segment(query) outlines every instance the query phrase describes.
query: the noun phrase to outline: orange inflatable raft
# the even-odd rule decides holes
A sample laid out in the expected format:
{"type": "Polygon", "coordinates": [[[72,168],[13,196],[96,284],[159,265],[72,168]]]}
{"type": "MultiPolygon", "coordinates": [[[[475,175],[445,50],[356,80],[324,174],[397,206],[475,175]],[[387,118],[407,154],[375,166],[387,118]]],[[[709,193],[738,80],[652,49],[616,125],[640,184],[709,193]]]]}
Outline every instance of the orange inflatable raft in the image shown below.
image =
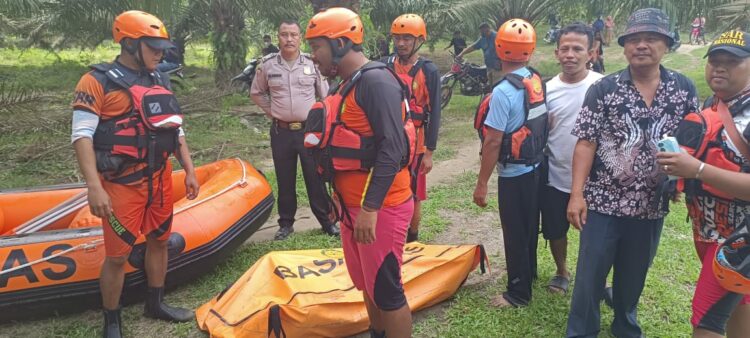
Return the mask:
{"type": "MultiPolygon", "coordinates": [[[[81,183],[34,188],[0,191],[0,321],[42,316],[57,312],[66,313],[98,306],[100,300],[98,280],[104,255],[101,221],[90,213],[86,200],[86,189],[81,183]]],[[[172,233],[169,239],[169,262],[166,283],[169,288],[193,279],[209,271],[247,240],[269,218],[274,202],[271,188],[263,175],[248,163],[238,159],[229,159],[195,168],[201,188],[199,196],[192,201],[185,198],[184,172],[178,171],[173,174],[173,187],[176,200],[172,233]]],[[[127,304],[138,300],[147,281],[143,269],[145,250],[145,238],[141,235],[128,259],[122,302],[127,304]]]]}

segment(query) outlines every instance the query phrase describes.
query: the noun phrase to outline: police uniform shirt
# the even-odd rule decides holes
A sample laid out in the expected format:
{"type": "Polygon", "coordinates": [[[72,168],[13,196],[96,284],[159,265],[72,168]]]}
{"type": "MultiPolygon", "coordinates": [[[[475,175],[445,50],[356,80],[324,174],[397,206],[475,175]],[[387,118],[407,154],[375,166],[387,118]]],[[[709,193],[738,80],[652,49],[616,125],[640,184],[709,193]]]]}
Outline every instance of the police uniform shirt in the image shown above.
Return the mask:
{"type": "Polygon", "coordinates": [[[328,89],[328,84],[322,77],[308,54],[300,53],[296,61],[287,63],[279,53],[273,53],[263,58],[258,68],[250,90],[251,99],[271,118],[287,122],[300,122],[306,120],[309,111],[316,99],[316,95],[321,98],[326,96],[328,89]]]}

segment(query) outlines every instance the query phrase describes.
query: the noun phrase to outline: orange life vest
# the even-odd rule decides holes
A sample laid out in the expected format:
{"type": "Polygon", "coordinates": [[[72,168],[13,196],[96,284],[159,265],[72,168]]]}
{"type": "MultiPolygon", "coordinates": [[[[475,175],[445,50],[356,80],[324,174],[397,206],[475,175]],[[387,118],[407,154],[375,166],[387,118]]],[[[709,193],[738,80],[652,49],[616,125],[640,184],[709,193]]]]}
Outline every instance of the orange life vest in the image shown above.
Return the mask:
{"type": "MultiPolygon", "coordinates": [[[[504,164],[519,164],[534,165],[541,162],[543,158],[548,136],[548,111],[546,103],[546,87],[539,73],[531,67],[527,67],[531,73],[531,77],[527,78],[513,73],[506,74],[495,86],[506,80],[514,87],[524,91],[525,100],[524,105],[524,123],[519,129],[504,134],[500,154],[499,161],[504,164]]],[[[490,110],[491,93],[485,95],[481,100],[474,117],[474,127],[478,133],[479,139],[483,144],[486,132],[485,122],[490,110]]]]}
{"type": "MultiPolygon", "coordinates": [[[[411,117],[416,128],[423,128],[427,126],[429,122],[429,111],[430,107],[423,107],[417,104],[415,95],[413,91],[417,74],[423,68],[424,64],[431,61],[420,58],[411,68],[407,74],[396,74],[409,89],[409,105],[411,108],[411,117]]],[[[386,64],[390,69],[395,70],[396,55],[387,58],[385,65],[386,64]]]]}
{"type": "MultiPolygon", "coordinates": [[[[701,112],[687,114],[678,126],[675,137],[682,148],[695,157],[708,164],[727,170],[737,172],[750,172],[750,168],[743,163],[742,155],[734,150],[747,145],[734,145],[734,149],[729,145],[734,143],[730,138],[726,136],[724,124],[721,115],[725,114],[732,116],[726,105],[715,98],[709,100],[701,112]]],[[[688,196],[699,195],[708,195],[732,201],[734,197],[696,179],[685,179],[678,182],[678,188],[684,191],[688,196]]],[[[735,105],[732,110],[740,112],[750,106],[750,100],[746,100],[745,104],[735,105]]],[[[747,128],[743,133],[747,135],[747,128]]]]}
{"type": "Polygon", "coordinates": [[[408,153],[403,156],[401,163],[402,168],[411,165],[416,155],[416,128],[411,116],[413,112],[408,101],[408,89],[393,70],[384,66],[376,66],[362,69],[356,72],[348,81],[344,82],[334,89],[332,94],[314,104],[309,112],[305,130],[304,147],[312,149],[319,173],[324,182],[330,182],[337,171],[368,171],[374,166],[377,155],[376,143],[374,136],[365,136],[347,127],[341,120],[341,116],[344,100],[354,88],[365,72],[374,69],[388,69],[402,87],[404,106],[406,110],[404,121],[404,132],[408,143],[407,147],[408,153]]]}
{"type": "Polygon", "coordinates": [[[108,79],[128,92],[131,102],[131,111],[122,116],[100,121],[94,134],[93,142],[96,156],[97,169],[105,178],[114,183],[127,184],[136,182],[148,177],[149,191],[149,204],[151,200],[151,179],[153,174],[163,169],[170,154],[175,152],[178,146],[178,131],[183,121],[183,115],[174,94],[163,86],[159,72],[154,72],[155,84],[151,86],[136,85],[136,79],[129,72],[119,69],[116,64],[99,64],[91,67],[96,71],[105,73],[108,79]],[[146,164],[143,168],[127,175],[121,176],[123,170],[138,164],[146,164]]]}

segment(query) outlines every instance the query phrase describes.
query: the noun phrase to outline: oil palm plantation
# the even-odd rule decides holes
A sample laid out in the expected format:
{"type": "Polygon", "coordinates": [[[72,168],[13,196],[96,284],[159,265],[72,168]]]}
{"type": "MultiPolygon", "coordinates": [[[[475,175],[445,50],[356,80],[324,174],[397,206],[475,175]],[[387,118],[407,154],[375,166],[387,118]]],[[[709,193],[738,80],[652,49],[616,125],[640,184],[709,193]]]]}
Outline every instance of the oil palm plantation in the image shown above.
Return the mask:
{"type": "Polygon", "coordinates": [[[71,47],[93,47],[110,38],[111,22],[116,15],[128,9],[141,9],[155,14],[166,22],[174,39],[183,48],[189,37],[198,38],[209,37],[212,44],[217,83],[222,84],[227,77],[242,68],[248,48],[248,37],[270,28],[283,19],[304,19],[323,8],[338,6],[351,8],[361,13],[367,27],[386,35],[391,20],[400,14],[410,12],[422,15],[427,21],[432,37],[445,36],[447,32],[457,29],[473,31],[481,21],[497,25],[512,17],[521,17],[536,23],[542,21],[550,11],[555,12],[562,9],[576,8],[583,12],[571,14],[582,19],[589,19],[599,14],[614,14],[621,19],[636,8],[659,7],[667,11],[675,22],[688,23],[695,15],[702,14],[709,18],[709,22],[721,22],[719,29],[750,24],[750,0],[629,0],[613,1],[591,0],[284,0],[282,7],[277,0],[74,0],[0,0],[0,36],[21,37],[22,45],[56,49],[71,47]]]}
{"type": "MultiPolygon", "coordinates": [[[[158,1],[136,0],[0,0],[0,35],[9,35],[21,37],[24,46],[37,46],[54,50],[72,47],[94,47],[111,38],[111,24],[115,16],[124,11],[132,9],[140,9],[154,14],[163,19],[167,25],[173,38],[183,51],[188,37],[198,38],[211,37],[217,84],[225,84],[227,77],[243,69],[248,46],[247,18],[259,17],[271,22],[276,22],[281,19],[298,17],[306,12],[306,2],[302,0],[286,0],[284,6],[278,6],[278,1],[266,0],[162,0],[158,1]]],[[[249,20],[254,23],[263,20],[249,20]]]]}

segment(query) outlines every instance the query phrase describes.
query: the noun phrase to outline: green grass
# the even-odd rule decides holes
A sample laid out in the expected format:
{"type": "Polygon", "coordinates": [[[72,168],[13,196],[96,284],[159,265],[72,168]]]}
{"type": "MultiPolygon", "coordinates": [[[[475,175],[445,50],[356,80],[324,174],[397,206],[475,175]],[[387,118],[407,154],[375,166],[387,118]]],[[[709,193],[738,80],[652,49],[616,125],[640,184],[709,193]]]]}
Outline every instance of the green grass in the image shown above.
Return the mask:
{"type": "MultiPolygon", "coordinates": [[[[92,50],[68,50],[53,54],[38,49],[24,50],[0,49],[0,80],[42,92],[44,96],[28,103],[0,111],[0,119],[7,122],[0,125],[0,155],[4,165],[0,170],[0,189],[79,181],[77,167],[69,141],[70,111],[68,106],[73,88],[88,64],[111,60],[117,53],[115,46],[105,46],[92,50]]],[[[188,87],[177,92],[182,105],[191,104],[186,127],[195,162],[200,165],[220,158],[241,157],[264,169],[270,183],[275,186],[275,177],[270,163],[269,122],[263,117],[245,113],[250,101],[244,93],[235,93],[216,100],[206,100],[220,94],[213,86],[211,52],[206,44],[190,45],[186,57],[188,61],[188,87]]],[[[533,305],[523,309],[493,309],[488,306],[489,298],[504,290],[504,279],[464,287],[458,292],[442,313],[434,314],[415,324],[415,336],[476,337],[543,337],[563,335],[570,297],[547,294],[544,286],[554,272],[553,263],[544,242],[539,242],[539,280],[535,285],[533,305]]],[[[690,301],[699,264],[693,251],[690,227],[685,222],[685,209],[675,205],[675,210],[666,220],[660,249],[650,273],[640,307],[640,320],[647,335],[661,337],[687,336],[690,332],[690,301]]],[[[171,303],[193,307],[201,305],[237,278],[262,255],[268,251],[334,247],[340,244],[317,230],[294,235],[288,241],[257,243],[243,247],[212,273],[180,288],[167,296],[171,303]]],[[[490,192],[490,209],[479,209],[470,202],[476,177],[472,172],[456,177],[445,185],[430,187],[430,200],[424,201],[421,240],[431,242],[451,227],[472,226],[471,221],[484,213],[496,213],[496,193],[490,192]],[[453,224],[440,213],[447,212],[466,217],[468,224],[453,224]]],[[[42,320],[0,326],[0,336],[92,337],[99,334],[100,315],[96,310],[83,313],[42,320]]],[[[479,98],[456,95],[444,112],[436,161],[451,159],[464,144],[478,141],[471,124],[479,98]]],[[[140,319],[141,306],[132,306],[125,309],[124,320],[141,326],[126,326],[126,336],[201,336],[194,323],[178,324],[152,323],[140,319]]],[[[703,76],[703,48],[686,54],[668,54],[664,64],[682,72],[694,80],[703,99],[709,94],[703,76]]],[[[555,75],[559,69],[553,54],[554,45],[540,45],[532,64],[546,76],[555,75]]],[[[613,45],[604,51],[609,72],[624,68],[626,64],[620,47],[613,45]]],[[[440,52],[446,44],[441,41],[433,54],[422,51],[444,70],[451,64],[446,52],[440,52]]],[[[578,232],[570,231],[569,262],[574,268],[578,249],[578,232]]],[[[298,201],[301,206],[308,202],[298,169],[298,201]]],[[[613,313],[603,306],[603,331],[607,329],[613,313]]],[[[492,270],[503,270],[503,257],[492,256],[492,270]]],[[[476,52],[467,57],[471,62],[481,63],[481,52],[476,52]]],[[[499,236],[500,229],[498,224],[485,236],[499,236]]]]}
{"type": "MultiPolygon", "coordinates": [[[[285,241],[273,241],[257,243],[243,247],[231,256],[226,262],[219,264],[213,272],[173,291],[167,297],[167,301],[173,305],[194,308],[200,306],[235,281],[257,260],[268,252],[275,251],[295,250],[339,247],[339,240],[323,234],[320,229],[304,233],[296,233],[292,235],[285,241]]],[[[98,311],[88,311],[81,314],[69,315],[30,322],[19,325],[7,325],[0,326],[0,337],[19,335],[31,337],[33,336],[82,338],[100,335],[101,318],[98,311]]],[[[123,311],[123,321],[131,324],[123,326],[125,336],[133,336],[156,337],[155,332],[159,332],[169,337],[201,336],[194,322],[175,324],[142,319],[142,305],[127,306],[123,311]],[[150,327],[150,331],[144,331],[143,326],[150,327]]]]}
{"type": "MultiPolygon", "coordinates": [[[[69,105],[73,96],[72,92],[81,76],[88,71],[88,65],[113,60],[120,50],[114,45],[106,44],[92,50],[66,50],[54,53],[34,48],[26,50],[0,49],[0,92],[3,85],[13,88],[13,93],[27,92],[31,95],[27,102],[0,108],[0,119],[6,122],[0,125],[0,153],[4,166],[0,171],[0,189],[81,181],[70,141],[71,112],[69,105]]],[[[245,93],[224,94],[215,88],[212,76],[210,47],[204,44],[193,44],[188,46],[186,61],[189,65],[186,70],[185,88],[176,87],[176,93],[188,116],[185,127],[195,163],[199,165],[214,161],[220,158],[237,157],[252,161],[265,159],[269,150],[268,131],[269,122],[264,117],[251,115],[243,116],[243,111],[236,109],[252,105],[245,93]]]]}
{"type": "MultiPolygon", "coordinates": [[[[415,325],[415,336],[433,336],[436,332],[442,337],[557,337],[564,336],[573,283],[567,296],[548,293],[545,286],[555,273],[555,266],[546,244],[540,236],[538,253],[539,279],[534,283],[532,303],[527,307],[516,309],[498,309],[489,305],[490,299],[505,290],[507,280],[504,276],[496,281],[483,283],[462,288],[449,303],[444,313],[433,315],[415,325]]],[[[647,282],[639,307],[639,322],[647,336],[662,337],[690,336],[692,330],[690,323],[690,303],[700,265],[694,252],[691,227],[685,222],[686,210],[682,204],[676,205],[666,219],[659,249],[648,277],[647,282]]],[[[485,212],[496,213],[497,203],[495,197],[490,200],[490,210],[479,209],[469,199],[473,191],[476,174],[465,174],[444,190],[435,188],[429,198],[441,199],[442,208],[464,212],[470,216],[485,212]]],[[[568,261],[571,269],[575,269],[578,250],[579,232],[571,229],[569,236],[568,261]]],[[[609,325],[613,318],[613,311],[602,303],[602,335],[608,336],[609,325]]],[[[504,270],[504,260],[502,256],[490,256],[491,270],[504,270]]],[[[488,233],[487,236],[499,236],[501,230],[498,223],[495,233],[488,233]]]]}

